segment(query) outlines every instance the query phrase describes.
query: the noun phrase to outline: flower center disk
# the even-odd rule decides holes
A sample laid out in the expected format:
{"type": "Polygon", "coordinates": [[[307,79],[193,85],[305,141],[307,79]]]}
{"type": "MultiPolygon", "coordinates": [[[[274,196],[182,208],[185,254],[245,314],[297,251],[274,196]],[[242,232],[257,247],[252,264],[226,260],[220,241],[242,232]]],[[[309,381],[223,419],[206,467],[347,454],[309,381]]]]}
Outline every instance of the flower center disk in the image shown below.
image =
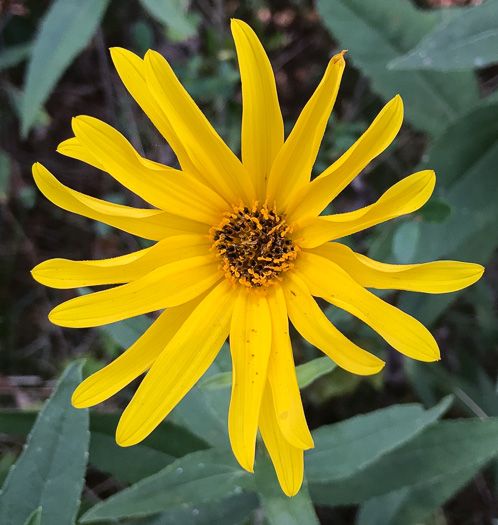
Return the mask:
{"type": "Polygon", "coordinates": [[[260,205],[256,201],[251,208],[244,206],[234,207],[232,212],[226,212],[220,224],[211,230],[213,241],[213,251],[222,259],[222,268],[226,277],[234,282],[250,287],[268,286],[282,280],[281,274],[293,268],[293,260],[297,257],[298,248],[288,236],[292,231],[292,227],[288,225],[283,217],[279,216],[274,208],[269,208],[267,204],[260,205]]]}

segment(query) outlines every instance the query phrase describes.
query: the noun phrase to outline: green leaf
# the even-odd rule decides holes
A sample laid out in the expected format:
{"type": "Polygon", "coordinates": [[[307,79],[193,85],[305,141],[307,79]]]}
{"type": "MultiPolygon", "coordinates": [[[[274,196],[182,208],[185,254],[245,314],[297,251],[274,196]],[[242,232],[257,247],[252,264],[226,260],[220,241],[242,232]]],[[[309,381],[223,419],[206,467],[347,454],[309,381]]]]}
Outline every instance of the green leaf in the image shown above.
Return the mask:
{"type": "Polygon", "coordinates": [[[42,510],[41,506],[36,509],[33,512],[27,519],[24,524],[25,525],[41,525],[42,510]]]}
{"type": "Polygon", "coordinates": [[[386,0],[336,0],[332,2],[328,0],[318,0],[318,9],[326,26],[348,52],[346,59],[350,56],[352,63],[371,80],[372,87],[385,102],[399,93],[404,101],[406,119],[419,129],[433,135],[438,135],[465,110],[478,101],[477,84],[471,72],[457,73],[446,73],[419,71],[401,72],[387,69],[387,64],[412,49],[437,23],[437,14],[433,11],[424,11],[416,9],[411,2],[386,0]]]}
{"type": "Polygon", "coordinates": [[[378,410],[370,414],[357,416],[342,422],[322,427],[316,430],[313,434],[315,448],[306,453],[306,471],[309,482],[314,483],[334,481],[350,477],[374,463],[387,454],[405,443],[421,432],[427,426],[432,424],[447,410],[451,403],[451,398],[447,397],[440,404],[426,411],[418,404],[398,405],[386,409],[378,410]]]}
{"type": "Polygon", "coordinates": [[[420,237],[420,226],[418,221],[409,221],[401,222],[396,229],[393,239],[393,244],[392,249],[397,263],[402,264],[407,264],[412,261],[418,245],[420,237]]]}
{"type": "Polygon", "coordinates": [[[47,11],[42,20],[39,32],[35,39],[32,56],[28,65],[21,111],[21,135],[26,137],[36,118],[39,111],[47,99],[56,83],[72,61],[86,46],[99,25],[110,0],[55,0],[47,11]]]}
{"type": "MultiPolygon", "coordinates": [[[[299,387],[304,388],[312,383],[320,377],[334,370],[337,366],[329,357],[321,357],[296,367],[296,371],[299,387]]],[[[231,372],[223,372],[203,379],[199,382],[198,387],[201,389],[216,389],[231,386],[232,380],[232,376],[231,372]]]]}
{"type": "Polygon", "coordinates": [[[185,0],[139,0],[143,7],[148,11],[150,15],[161,23],[166,25],[169,38],[175,42],[180,42],[196,35],[199,22],[199,17],[192,13],[188,13],[188,6],[189,2],[185,0]]]}
{"type": "Polygon", "coordinates": [[[183,506],[194,506],[200,504],[219,500],[242,493],[249,485],[252,479],[250,474],[241,469],[238,465],[230,450],[212,450],[195,452],[176,461],[158,473],[137,483],[93,507],[80,519],[80,523],[88,523],[106,519],[113,519],[146,516],[183,506]]]}
{"type": "Polygon", "coordinates": [[[432,199],[423,206],[423,207],[418,210],[417,214],[420,215],[425,222],[431,222],[440,223],[445,221],[451,214],[452,210],[449,204],[443,200],[437,199],[432,199]]]}
{"type": "Polygon", "coordinates": [[[28,43],[20,44],[8,47],[3,49],[0,53],[0,71],[7,69],[11,67],[16,66],[25,60],[30,56],[32,49],[32,43],[30,42],[28,43]]]}
{"type": "Polygon", "coordinates": [[[11,161],[9,155],[0,149],[0,204],[6,203],[8,199],[8,192],[10,181],[11,173],[11,161]]]}
{"type": "Polygon", "coordinates": [[[312,360],[307,363],[297,366],[296,371],[299,387],[304,388],[311,384],[317,379],[322,376],[329,373],[337,368],[337,365],[328,357],[324,356],[312,360]]]}
{"type": "Polygon", "coordinates": [[[60,525],[73,524],[79,505],[80,494],[83,486],[88,453],[89,434],[88,429],[88,409],[79,410],[72,407],[70,401],[72,393],[81,380],[82,361],[71,364],[65,371],[52,395],[38,416],[21,455],[7,477],[0,495],[0,524],[24,522],[39,505],[43,508],[44,522],[60,525]]]}
{"type": "MultiPolygon", "coordinates": [[[[183,428],[177,426],[166,420],[161,423],[146,439],[141,442],[141,445],[159,451],[176,458],[181,457],[193,451],[200,450],[207,448],[206,442],[199,439],[191,433],[183,428]]],[[[98,432],[114,438],[118,422],[122,413],[106,413],[92,412],[90,418],[90,426],[92,433],[98,432]]]]}
{"type": "Polygon", "coordinates": [[[255,474],[256,484],[260,501],[269,525],[319,525],[308,491],[306,480],[303,481],[303,485],[297,495],[289,497],[284,494],[280,486],[273,466],[269,456],[266,451],[256,460],[255,474]]]}
{"type": "Polygon", "coordinates": [[[442,475],[427,482],[423,482],[412,487],[407,487],[367,501],[361,508],[357,520],[357,525],[413,525],[423,523],[426,518],[435,511],[458,491],[462,487],[475,476],[480,469],[480,465],[475,464],[468,468],[442,475]]]}
{"type": "Polygon", "coordinates": [[[141,316],[135,317],[100,327],[101,331],[111,336],[119,346],[125,349],[129,348],[151,325],[153,321],[148,316],[143,315],[141,316]]]}
{"type": "Polygon", "coordinates": [[[231,386],[232,382],[232,372],[222,372],[202,379],[198,384],[198,388],[203,389],[214,389],[223,388],[231,386]]]}
{"type": "Polygon", "coordinates": [[[117,445],[114,436],[110,436],[97,432],[92,432],[90,444],[90,453],[89,462],[100,470],[111,474],[117,479],[123,482],[130,483],[134,483],[157,472],[171,463],[176,459],[175,457],[145,446],[139,444],[129,448],[124,448],[117,445]]]}
{"type": "Polygon", "coordinates": [[[258,499],[254,493],[247,493],[225,499],[220,501],[184,506],[150,517],[132,521],[133,525],[229,525],[248,524],[247,518],[258,505],[258,499]]]}
{"type": "Polygon", "coordinates": [[[439,498],[444,498],[450,492],[458,489],[464,482],[487,464],[498,452],[498,418],[490,418],[486,420],[474,419],[455,421],[443,421],[431,426],[412,440],[376,461],[372,464],[351,476],[326,483],[310,483],[310,493],[314,502],[332,505],[339,505],[359,503],[406,487],[414,489],[423,501],[424,487],[434,486],[439,498]],[[442,480],[455,477],[453,488],[442,480]]]}
{"type": "Polygon", "coordinates": [[[443,71],[459,71],[484,67],[498,62],[498,2],[494,0],[489,0],[484,3],[468,9],[461,10],[458,15],[441,23],[413,49],[405,55],[389,63],[389,68],[401,70],[423,69],[443,71]]]}

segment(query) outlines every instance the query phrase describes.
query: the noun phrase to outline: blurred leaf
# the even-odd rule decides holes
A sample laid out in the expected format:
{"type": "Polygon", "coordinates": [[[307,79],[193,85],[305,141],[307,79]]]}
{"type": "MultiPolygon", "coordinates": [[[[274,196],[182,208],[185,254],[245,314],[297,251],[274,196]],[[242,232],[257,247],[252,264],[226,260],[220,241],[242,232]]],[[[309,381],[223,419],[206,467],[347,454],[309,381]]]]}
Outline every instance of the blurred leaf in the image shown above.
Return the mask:
{"type": "Polygon", "coordinates": [[[306,459],[306,471],[309,483],[327,482],[347,478],[365,469],[393,450],[399,447],[421,432],[426,427],[432,424],[447,410],[451,403],[451,398],[445,398],[440,404],[426,411],[419,405],[397,405],[386,409],[378,410],[369,414],[354,417],[342,422],[322,427],[313,432],[315,448],[307,452],[306,459]]]}
{"type": "Polygon", "coordinates": [[[432,135],[438,135],[455,119],[478,100],[477,85],[472,72],[456,73],[445,73],[420,71],[400,72],[387,69],[387,64],[412,49],[437,23],[436,11],[419,10],[407,1],[378,0],[374,2],[370,0],[318,0],[318,10],[323,18],[325,24],[345,49],[350,50],[345,59],[350,55],[354,65],[371,80],[373,88],[386,102],[399,93],[403,98],[407,120],[416,127],[432,135]]]}
{"type": "MultiPolygon", "coordinates": [[[[424,161],[424,166],[431,166],[437,173],[436,195],[448,203],[452,211],[451,215],[442,223],[420,223],[420,241],[411,262],[425,262],[445,258],[486,264],[492,257],[498,244],[498,229],[496,225],[496,195],[498,195],[498,179],[495,175],[498,162],[498,104],[478,108],[451,125],[429,150],[424,161]]],[[[433,324],[437,318],[458,296],[461,292],[436,296],[421,294],[403,294],[399,304],[400,308],[416,317],[425,324],[433,324]]]]}
{"type": "Polygon", "coordinates": [[[129,448],[120,447],[116,442],[114,436],[110,436],[97,432],[92,432],[90,443],[90,453],[89,462],[100,470],[111,474],[117,479],[123,482],[130,483],[134,483],[161,470],[174,461],[175,457],[145,446],[140,444],[129,448]]]}
{"type": "Polygon", "coordinates": [[[128,348],[137,341],[140,336],[151,326],[153,320],[145,315],[140,316],[113,323],[100,327],[101,331],[111,336],[116,342],[120,346],[124,349],[128,348]]]}
{"type": "MultiPolygon", "coordinates": [[[[206,442],[198,438],[186,430],[171,423],[171,421],[163,421],[146,439],[142,441],[140,446],[148,447],[174,457],[181,457],[193,451],[200,450],[207,448],[206,442]]],[[[90,416],[90,426],[92,433],[97,432],[109,436],[114,437],[116,428],[122,413],[103,413],[93,412],[90,416]]]]}
{"type": "Polygon", "coordinates": [[[190,506],[218,500],[234,495],[240,494],[249,484],[251,480],[251,475],[240,468],[230,450],[211,450],[195,452],[178,460],[153,476],[142,480],[129,488],[96,505],[80,518],[80,523],[88,523],[106,519],[112,519],[145,516],[175,508],[185,505],[190,506]]]}
{"type": "Polygon", "coordinates": [[[432,199],[423,206],[423,207],[418,210],[417,214],[421,216],[425,222],[431,222],[440,223],[445,221],[451,214],[452,210],[448,203],[442,200],[436,199],[432,199]]]}
{"type": "Polygon", "coordinates": [[[298,493],[292,497],[288,497],[283,493],[278,481],[275,471],[268,454],[265,451],[256,461],[255,473],[256,485],[258,490],[258,494],[269,525],[319,525],[308,491],[306,480],[303,481],[303,485],[298,493]]]}
{"type": "Polygon", "coordinates": [[[11,67],[16,66],[25,60],[30,56],[32,49],[32,43],[23,43],[25,44],[14,45],[3,49],[0,53],[0,71],[7,69],[11,67]]]}
{"type": "Polygon", "coordinates": [[[27,519],[24,525],[41,525],[42,510],[41,506],[36,509],[33,512],[27,519]]]}
{"type": "Polygon", "coordinates": [[[393,253],[398,264],[407,264],[411,262],[416,251],[420,236],[420,225],[418,221],[412,221],[400,222],[394,234],[393,241],[393,253]]]}
{"type": "Polygon", "coordinates": [[[387,67],[400,70],[425,69],[443,71],[458,71],[484,67],[498,62],[498,2],[494,0],[489,0],[483,4],[460,11],[458,15],[441,23],[413,49],[405,55],[391,62],[387,67]]]}
{"type": "Polygon", "coordinates": [[[38,506],[43,507],[44,522],[60,525],[73,524],[75,518],[83,485],[88,453],[89,434],[88,429],[88,409],[74,409],[70,402],[72,393],[81,380],[82,361],[73,364],[67,368],[52,395],[38,416],[21,455],[7,477],[0,495],[0,523],[4,524],[24,522],[38,506]]]}
{"type": "MultiPolygon", "coordinates": [[[[100,470],[111,474],[120,481],[133,483],[160,470],[178,458],[194,451],[205,449],[207,445],[187,431],[174,425],[167,421],[160,424],[153,433],[138,445],[131,448],[124,448],[117,445],[115,441],[115,431],[121,414],[93,412],[90,416],[91,437],[89,451],[89,463],[100,470]]],[[[0,432],[24,436],[27,435],[38,413],[15,410],[2,410],[0,414],[0,432]]]]}
{"type": "Polygon", "coordinates": [[[4,485],[3,484],[6,478],[10,469],[17,459],[16,455],[10,452],[0,454],[0,485],[4,485]]]}
{"type": "Polygon", "coordinates": [[[10,159],[9,155],[0,149],[0,204],[6,203],[8,199],[8,192],[11,174],[11,170],[10,159]]]}
{"type": "Polygon", "coordinates": [[[211,376],[201,379],[198,385],[198,388],[203,389],[214,389],[223,388],[231,386],[232,382],[232,372],[222,372],[211,376]]]}
{"type": "Polygon", "coordinates": [[[252,493],[246,493],[219,501],[186,506],[181,508],[173,509],[155,516],[137,520],[132,522],[135,525],[229,525],[247,524],[247,518],[258,505],[258,501],[256,495],[252,493]]]}
{"type": "Polygon", "coordinates": [[[471,480],[479,470],[473,467],[441,476],[427,483],[421,483],[412,487],[407,487],[367,501],[361,508],[359,512],[356,525],[410,525],[420,524],[458,491],[462,487],[471,480]]]}
{"type": "MultiPolygon", "coordinates": [[[[475,419],[455,421],[443,421],[431,426],[412,440],[388,454],[380,458],[372,464],[347,478],[338,479],[325,483],[312,483],[310,477],[310,491],[313,501],[318,504],[339,505],[358,503],[407,487],[414,490],[411,494],[413,506],[418,504],[429,505],[430,495],[424,490],[434,486],[434,504],[438,505],[439,500],[454,492],[483,467],[498,453],[498,417],[485,420],[475,419]],[[454,476],[454,484],[447,480],[454,476]]],[[[413,522],[405,520],[399,523],[406,525],[413,522]]]]}
{"type": "Polygon", "coordinates": [[[199,18],[196,14],[188,13],[189,0],[139,0],[143,7],[148,11],[150,15],[162,24],[166,25],[168,36],[173,42],[180,42],[197,34],[197,27],[199,23],[199,18]]]}
{"type": "Polygon", "coordinates": [[[307,363],[300,365],[296,367],[296,372],[299,386],[301,389],[306,387],[322,376],[336,369],[337,365],[328,357],[324,356],[312,360],[307,363]]]}
{"type": "Polygon", "coordinates": [[[72,61],[86,46],[98,27],[110,0],[55,0],[50,6],[42,20],[39,32],[35,39],[32,56],[28,65],[25,83],[25,89],[21,106],[21,136],[26,137],[36,118],[38,113],[58,80],[72,61]]]}
{"type": "MultiPolygon", "coordinates": [[[[334,370],[337,366],[329,357],[320,357],[302,365],[298,365],[296,368],[296,372],[299,385],[300,388],[304,388],[320,377],[334,370]]],[[[198,387],[201,389],[217,389],[231,386],[232,380],[232,376],[231,372],[223,372],[203,379],[199,382],[198,387]]]]}
{"type": "Polygon", "coordinates": [[[144,56],[146,52],[154,47],[153,43],[154,41],[154,35],[152,27],[148,23],[139,20],[133,27],[133,34],[134,46],[140,56],[144,56]]]}

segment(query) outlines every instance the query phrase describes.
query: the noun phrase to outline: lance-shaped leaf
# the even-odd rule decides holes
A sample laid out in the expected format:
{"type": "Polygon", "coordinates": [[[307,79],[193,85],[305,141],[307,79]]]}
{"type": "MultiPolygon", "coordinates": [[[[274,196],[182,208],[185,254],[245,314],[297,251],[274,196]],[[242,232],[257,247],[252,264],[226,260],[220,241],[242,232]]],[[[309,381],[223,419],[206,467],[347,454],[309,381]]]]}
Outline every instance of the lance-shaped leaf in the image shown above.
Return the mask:
{"type": "Polygon", "coordinates": [[[108,0],[56,0],[52,4],[43,18],[39,32],[34,42],[32,56],[28,66],[27,74],[21,110],[21,134],[25,137],[33,124],[39,111],[62,74],[71,62],[88,43],[100,23],[108,4],[108,0]]]}
{"type": "Polygon", "coordinates": [[[494,63],[498,63],[498,1],[488,1],[480,5],[460,11],[458,15],[447,19],[440,24],[413,49],[405,55],[391,62],[388,67],[394,69],[404,70],[423,69],[427,70],[450,71],[466,70],[484,67],[494,63]]]}
{"type": "Polygon", "coordinates": [[[451,398],[447,397],[440,404],[426,411],[419,405],[399,405],[384,409],[365,415],[357,416],[339,423],[322,427],[313,433],[315,448],[307,453],[306,462],[306,471],[309,482],[314,483],[324,482],[346,478],[362,470],[380,458],[408,441],[429,425],[433,423],[446,411],[451,403],[451,398]]]}
{"type": "Polygon", "coordinates": [[[76,362],[67,369],[61,378],[54,392],[38,416],[21,455],[7,476],[0,497],[0,524],[23,523],[39,507],[43,507],[43,522],[61,525],[73,525],[79,505],[88,455],[89,432],[88,427],[88,411],[73,408],[70,402],[72,393],[81,380],[81,362],[76,362]]]}
{"type": "MultiPolygon", "coordinates": [[[[436,497],[444,500],[454,492],[498,454],[498,418],[490,418],[486,420],[475,419],[438,422],[401,447],[384,456],[369,466],[346,478],[325,483],[310,483],[310,492],[314,502],[332,505],[360,503],[375,497],[406,488],[414,491],[414,501],[428,501],[428,495],[424,488],[434,487],[436,497]],[[454,484],[445,487],[443,482],[454,476],[454,484]]],[[[403,521],[403,525],[406,525],[412,521],[403,521]]]]}
{"type": "Polygon", "coordinates": [[[144,479],[127,489],[96,505],[83,515],[79,522],[88,523],[103,520],[146,516],[171,509],[179,508],[183,505],[190,506],[219,500],[242,493],[251,483],[251,476],[239,467],[231,451],[211,449],[193,453],[181,458],[154,475],[144,479]]]}

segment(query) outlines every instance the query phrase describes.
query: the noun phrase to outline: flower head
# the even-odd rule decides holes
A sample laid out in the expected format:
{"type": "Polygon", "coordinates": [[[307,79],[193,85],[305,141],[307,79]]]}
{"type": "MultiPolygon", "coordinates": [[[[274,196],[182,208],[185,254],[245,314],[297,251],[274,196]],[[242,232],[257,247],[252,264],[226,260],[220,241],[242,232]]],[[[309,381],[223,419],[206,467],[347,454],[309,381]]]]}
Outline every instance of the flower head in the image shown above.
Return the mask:
{"type": "Polygon", "coordinates": [[[233,376],[228,425],[232,449],[241,466],[252,472],[258,427],[272,459],[284,493],[293,496],[300,488],[303,475],[303,451],[314,445],[304,415],[293,361],[288,318],[302,336],[351,373],[366,375],[381,371],[384,361],[355,345],[333,326],[313,297],[323,298],[367,323],[400,353],[426,362],[440,359],[437,344],[428,330],[413,318],[372,294],[365,288],[396,289],[440,293],[461,289],[478,280],[484,269],[479,265],[447,261],[397,266],[380,263],[354,252],[335,240],[418,209],[429,199],[436,181],[433,171],[418,172],[397,183],[368,207],[337,215],[320,215],[332,199],[340,193],[366,165],[392,142],[402,123],[403,107],[399,95],[388,103],[355,145],[310,183],[310,175],[339,86],[345,63],[342,52],[331,59],[322,79],[286,140],[271,65],[253,30],[236,19],[231,23],[241,72],[243,103],[242,134],[242,162],[231,152],[179,82],[165,58],[150,50],[143,60],[125,49],[111,49],[112,59],[125,86],[175,151],[181,171],[142,158],[119,131],[92,117],[82,116],[73,119],[74,137],[60,144],[58,152],[104,170],[152,206],[139,209],[110,203],[76,192],[61,184],[40,163],[33,166],[34,179],[44,195],[60,207],[157,242],[151,247],[122,257],[98,261],[49,260],[35,267],[32,274],[40,283],[57,288],[103,285],[119,285],[67,301],[51,311],[49,318],[55,324],[68,327],[97,326],[164,309],[152,326],[120,357],[84,381],[73,394],[73,405],[86,408],[106,400],[142,373],[148,372],[123,414],[117,429],[117,442],[125,447],[140,442],[161,422],[210,366],[226,338],[230,336],[233,376]]]}

